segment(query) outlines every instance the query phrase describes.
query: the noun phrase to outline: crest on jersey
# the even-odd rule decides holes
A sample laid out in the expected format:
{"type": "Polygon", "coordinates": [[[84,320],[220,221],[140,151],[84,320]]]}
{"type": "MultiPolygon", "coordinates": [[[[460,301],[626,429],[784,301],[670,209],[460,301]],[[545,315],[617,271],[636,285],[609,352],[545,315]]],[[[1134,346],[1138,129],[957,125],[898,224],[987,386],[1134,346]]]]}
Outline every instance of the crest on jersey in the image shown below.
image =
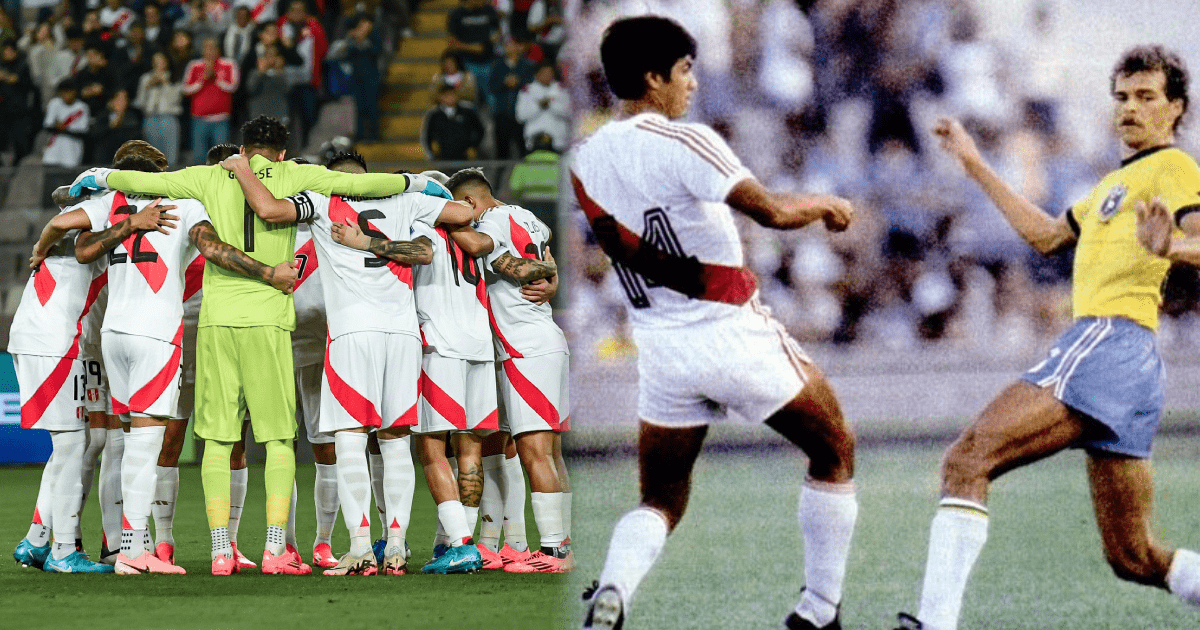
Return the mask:
{"type": "Polygon", "coordinates": [[[1116,215],[1129,189],[1123,184],[1119,184],[1110,190],[1099,210],[1099,220],[1106,223],[1116,215]]]}

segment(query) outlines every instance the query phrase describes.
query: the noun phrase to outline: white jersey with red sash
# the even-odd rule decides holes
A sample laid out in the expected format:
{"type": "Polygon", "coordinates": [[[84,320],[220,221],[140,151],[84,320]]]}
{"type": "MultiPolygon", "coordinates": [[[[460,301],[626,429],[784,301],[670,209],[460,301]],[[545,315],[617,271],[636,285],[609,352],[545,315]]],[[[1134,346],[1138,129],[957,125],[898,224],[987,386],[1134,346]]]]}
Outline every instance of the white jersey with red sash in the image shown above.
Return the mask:
{"type": "Polygon", "coordinates": [[[294,358],[294,366],[298,369],[305,366],[323,363],[327,331],[324,298],[315,243],[309,224],[301,223],[297,227],[295,262],[297,267],[298,279],[293,288],[293,297],[296,314],[296,327],[292,334],[292,342],[294,358]]]}
{"type": "Polygon", "coordinates": [[[424,342],[442,356],[475,361],[490,361],[495,358],[487,308],[488,298],[486,285],[477,260],[464,253],[448,236],[444,228],[435,228],[419,223],[414,225],[414,236],[426,236],[433,244],[434,256],[431,264],[418,266],[413,269],[417,313],[424,342]]]}

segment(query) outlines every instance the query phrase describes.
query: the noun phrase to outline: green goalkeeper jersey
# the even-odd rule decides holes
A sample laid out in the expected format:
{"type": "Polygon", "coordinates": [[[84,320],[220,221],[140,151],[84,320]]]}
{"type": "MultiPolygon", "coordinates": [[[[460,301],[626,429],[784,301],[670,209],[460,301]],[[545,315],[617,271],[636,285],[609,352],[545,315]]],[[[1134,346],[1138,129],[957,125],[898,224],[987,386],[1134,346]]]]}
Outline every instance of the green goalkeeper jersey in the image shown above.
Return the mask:
{"type": "MultiPolygon", "coordinates": [[[[115,190],[176,198],[194,198],[203,203],[219,236],[263,264],[274,266],[295,258],[296,224],[267,224],[251,210],[234,175],[219,165],[190,167],[176,172],[156,173],[117,170],[107,176],[107,185],[115,190]]],[[[289,331],[295,329],[295,314],[292,297],[260,281],[207,264],[203,279],[203,297],[198,326],[227,326],[232,327],[277,326],[289,331]]],[[[250,159],[250,167],[275,197],[283,198],[306,191],[364,197],[382,197],[404,192],[408,184],[407,176],[388,174],[349,174],[329,170],[321,166],[271,161],[257,154],[250,159]]]]}

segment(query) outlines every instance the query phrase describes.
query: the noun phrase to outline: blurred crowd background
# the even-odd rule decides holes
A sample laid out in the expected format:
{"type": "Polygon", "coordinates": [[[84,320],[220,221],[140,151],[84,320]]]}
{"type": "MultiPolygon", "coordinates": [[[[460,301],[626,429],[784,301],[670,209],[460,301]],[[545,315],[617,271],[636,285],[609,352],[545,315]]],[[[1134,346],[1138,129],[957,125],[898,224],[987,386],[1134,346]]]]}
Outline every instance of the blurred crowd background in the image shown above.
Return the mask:
{"type": "MultiPolygon", "coordinates": [[[[1138,43],[1161,43],[1179,52],[1194,69],[1200,67],[1200,48],[1175,3],[1047,0],[695,0],[592,1],[580,3],[565,56],[571,68],[570,90],[579,110],[575,131],[583,137],[610,117],[613,104],[597,56],[603,28],[621,14],[659,13],[680,21],[699,42],[696,70],[700,86],[688,119],[709,124],[725,137],[742,160],[769,188],[842,195],[856,205],[856,224],[844,234],[831,235],[816,225],[793,233],[766,230],[739,216],[747,262],[760,278],[762,298],[795,336],[809,344],[872,349],[959,348],[985,355],[1019,355],[1041,350],[1070,320],[1071,252],[1043,258],[1025,244],[987,199],[939,149],[929,130],[941,116],[959,116],[973,133],[990,163],[1023,194],[1050,213],[1060,214],[1120,162],[1120,152],[1110,126],[1109,72],[1123,50],[1138,43]]],[[[632,353],[624,325],[623,294],[578,210],[573,212],[575,277],[571,299],[577,356],[616,359],[632,353]]],[[[1183,337],[1200,341],[1196,312],[1198,280],[1194,270],[1176,269],[1168,282],[1162,343],[1183,337]]],[[[1179,144],[1194,155],[1198,137],[1193,126],[1184,127],[1179,144]]]]}

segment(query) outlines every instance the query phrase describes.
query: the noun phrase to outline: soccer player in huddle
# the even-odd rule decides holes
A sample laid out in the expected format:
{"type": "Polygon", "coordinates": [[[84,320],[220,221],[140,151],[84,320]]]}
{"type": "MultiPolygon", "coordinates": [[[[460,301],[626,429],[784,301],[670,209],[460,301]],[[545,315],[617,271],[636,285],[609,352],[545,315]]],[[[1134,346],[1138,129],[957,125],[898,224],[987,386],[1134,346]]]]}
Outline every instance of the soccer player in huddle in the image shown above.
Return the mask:
{"type": "Polygon", "coordinates": [[[985,543],[988,529],[987,499],[990,483],[1000,475],[1068,448],[1084,448],[1096,519],[1106,558],[1118,578],[1168,590],[1190,604],[1200,607],[1200,553],[1166,546],[1151,536],[1153,483],[1150,456],[1164,401],[1164,369],[1155,338],[1163,282],[1172,260],[1200,264],[1200,257],[1187,255],[1188,245],[1200,240],[1200,170],[1193,158],[1174,146],[1176,129],[1188,106],[1188,72],[1179,56],[1156,45],[1127,50],[1110,76],[1114,126],[1123,146],[1121,166],[1103,177],[1087,197],[1056,218],[1026,200],[988,166],[969,134],[957,120],[941,120],[934,131],[944,148],[991,199],[1015,230],[1041,254],[1074,246],[1073,295],[1074,324],[1061,336],[1046,358],[1001,392],[946,451],[942,467],[942,497],[931,525],[926,570],[917,616],[900,613],[900,629],[951,630],[957,627],[968,576],[985,543]],[[1138,215],[1145,216],[1144,236],[1154,253],[1139,244],[1138,215]],[[1172,252],[1171,244],[1177,237],[1181,251],[1172,252]]]}
{"type": "Polygon", "coordinates": [[[853,483],[855,438],[824,375],[758,301],[757,281],[747,267],[731,209],[741,212],[759,224],[776,229],[796,229],[817,221],[833,232],[847,228],[854,211],[841,197],[770,192],[744,167],[720,137],[705,125],[674,122],[686,113],[697,85],[693,70],[697,43],[678,23],[655,15],[616,20],[605,32],[600,51],[605,75],[620,104],[619,116],[577,146],[570,168],[573,190],[603,250],[612,260],[629,299],[629,314],[638,347],[641,503],[617,522],[597,589],[591,592],[584,628],[621,628],[632,597],[684,513],[689,495],[691,472],[710,423],[725,420],[730,409],[752,422],[763,422],[803,450],[809,459],[798,514],[805,541],[804,570],[806,584],[799,602],[783,621],[788,630],[839,629],[838,611],[857,508],[853,483]]]}
{"type": "MultiPolygon", "coordinates": [[[[312,233],[324,274],[322,283],[329,327],[321,400],[321,431],[334,434],[337,461],[339,500],[352,543],[350,549],[326,575],[404,574],[407,570],[406,534],[415,486],[415,474],[408,437],[418,418],[418,389],[421,373],[421,340],[414,302],[412,266],[430,263],[433,253],[429,239],[414,235],[414,224],[421,223],[431,230],[436,223],[465,224],[471,217],[465,205],[434,196],[411,194],[372,199],[304,192],[279,200],[259,179],[242,156],[234,156],[222,163],[237,179],[253,212],[273,223],[313,222],[312,233]],[[366,455],[368,430],[376,433],[383,458],[387,539],[383,566],[377,568],[370,537],[371,488],[366,455]],[[387,244],[366,255],[341,243],[347,238],[356,242],[364,237],[387,244]]],[[[328,167],[363,177],[367,165],[358,154],[343,154],[332,159],[328,167]]]]}
{"type": "MultiPolygon", "coordinates": [[[[85,264],[107,254],[110,297],[102,329],[102,349],[105,356],[114,413],[131,422],[122,461],[123,533],[115,570],[119,574],[158,573],[184,573],[183,569],[155,556],[148,525],[156,482],[156,470],[168,419],[177,416],[182,349],[185,272],[196,251],[218,267],[262,281],[282,292],[290,291],[296,273],[288,261],[271,268],[218,239],[203,205],[192,199],[179,199],[164,207],[175,213],[160,217],[161,229],[125,235],[104,233],[156,200],[116,191],[91,199],[61,216],[55,228],[43,236],[52,243],[64,230],[89,228],[95,235],[85,244],[77,242],[76,259],[85,264]]],[[[127,141],[117,152],[113,167],[157,173],[166,167],[166,157],[142,140],[127,141]]]]}
{"type": "Polygon", "coordinates": [[[540,537],[540,548],[524,560],[504,566],[508,572],[565,572],[573,569],[574,559],[565,525],[564,486],[565,470],[560,470],[554,455],[558,434],[569,429],[569,366],[566,339],[552,318],[551,306],[526,299],[520,290],[525,284],[557,275],[557,268],[546,246],[551,237],[550,229],[528,210],[496,200],[490,183],[480,169],[465,169],[454,174],[446,184],[453,195],[471,207],[474,228],[466,226],[450,231],[450,236],[464,252],[478,259],[484,272],[496,356],[500,363],[499,392],[505,408],[503,428],[515,437],[519,456],[530,478],[531,502],[540,537]]]}
{"type": "MultiPolygon", "coordinates": [[[[267,450],[265,477],[268,527],[261,570],[269,574],[307,574],[312,568],[286,547],[286,527],[294,488],[295,388],[290,333],[294,328],[295,314],[291,297],[259,282],[206,264],[197,345],[197,372],[196,435],[206,442],[201,474],[212,541],[213,574],[228,575],[237,570],[228,535],[230,472],[229,462],[234,443],[240,440],[243,416],[249,411],[256,440],[263,442],[267,450]]],[[[127,192],[198,199],[208,210],[217,235],[269,267],[295,259],[295,225],[271,225],[249,209],[238,183],[220,166],[198,166],[165,174],[106,169],[90,169],[78,177],[70,190],[76,195],[84,189],[110,188],[127,192]]],[[[242,126],[243,150],[253,171],[276,196],[284,197],[306,191],[379,196],[425,189],[424,177],[370,174],[355,177],[315,166],[284,162],[288,130],[277,120],[260,116],[242,126]]]]}

